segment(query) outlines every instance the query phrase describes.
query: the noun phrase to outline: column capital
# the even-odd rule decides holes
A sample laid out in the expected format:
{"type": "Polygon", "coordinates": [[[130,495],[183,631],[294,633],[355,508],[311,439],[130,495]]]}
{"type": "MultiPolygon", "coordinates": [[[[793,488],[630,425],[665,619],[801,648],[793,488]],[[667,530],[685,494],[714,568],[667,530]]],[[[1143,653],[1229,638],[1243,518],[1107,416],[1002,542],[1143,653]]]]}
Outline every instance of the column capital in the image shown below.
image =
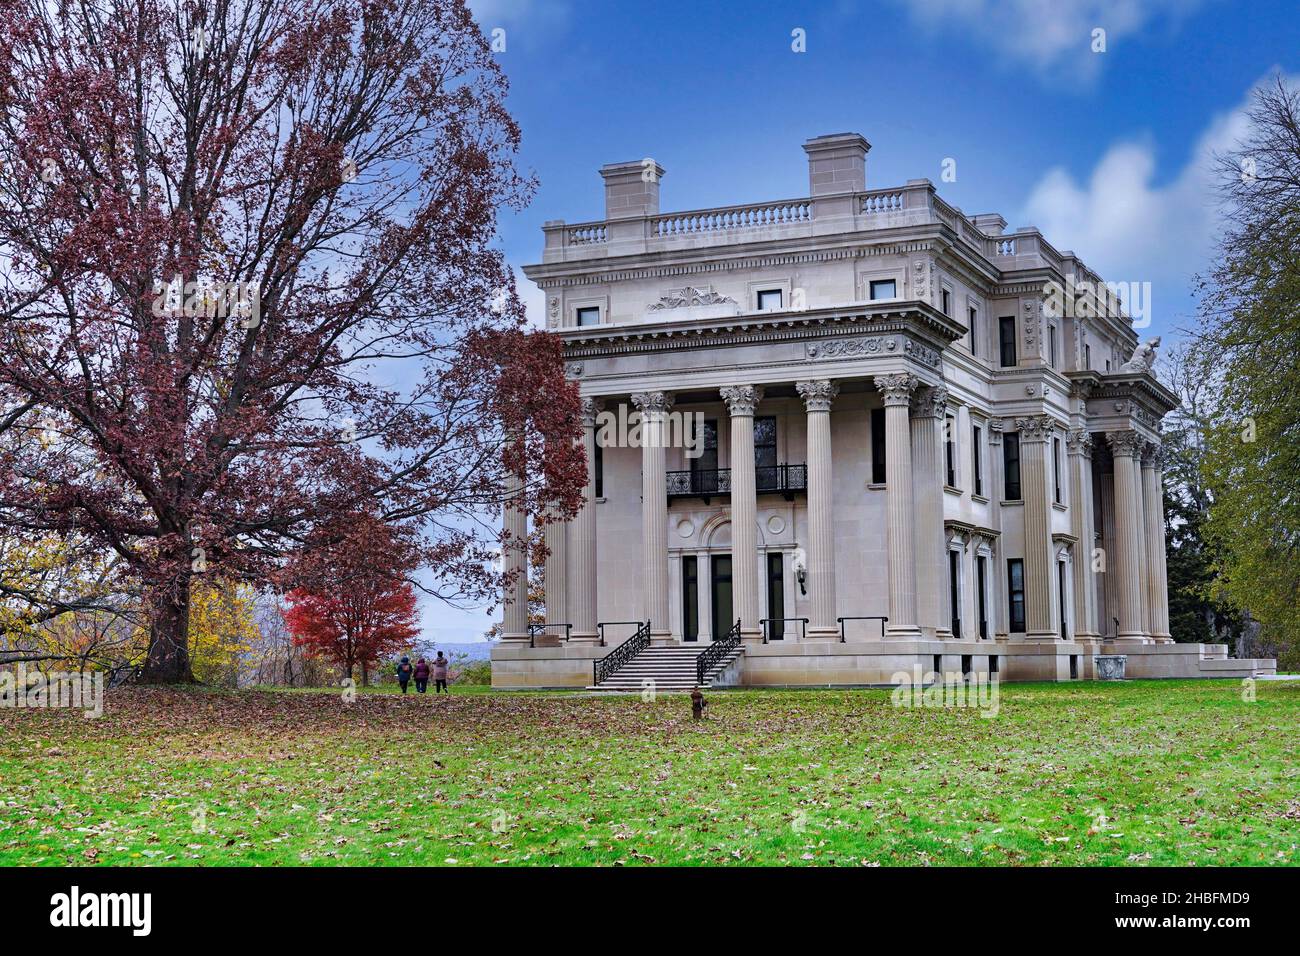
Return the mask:
{"type": "Polygon", "coordinates": [[[1067,434],[1067,447],[1069,454],[1090,457],[1093,443],[1092,435],[1085,429],[1070,429],[1067,434]]]}
{"type": "Polygon", "coordinates": [[[1136,458],[1140,456],[1143,439],[1137,432],[1129,430],[1124,431],[1108,432],[1106,438],[1114,457],[1136,458]]]}
{"type": "Polygon", "coordinates": [[[672,407],[674,400],[673,393],[664,391],[648,391],[631,394],[631,401],[643,414],[653,412],[659,413],[666,412],[672,407]]]}
{"type": "Polygon", "coordinates": [[[1056,422],[1049,415],[1035,415],[1015,419],[1016,428],[1020,434],[1021,443],[1043,443],[1048,441],[1056,427],[1056,422]]]}
{"type": "Polygon", "coordinates": [[[745,385],[727,386],[720,389],[721,398],[726,402],[730,416],[753,416],[756,406],[762,398],[763,390],[761,386],[745,385]]]}
{"type": "Polygon", "coordinates": [[[917,389],[912,398],[913,417],[920,418],[943,418],[946,412],[949,391],[942,386],[930,386],[917,389]]]}
{"type": "Polygon", "coordinates": [[[580,400],[580,418],[584,427],[594,427],[597,415],[603,410],[603,403],[602,399],[595,397],[585,397],[580,400]]]}
{"type": "Polygon", "coordinates": [[[838,392],[838,384],[828,379],[801,381],[796,383],[796,391],[803,398],[807,412],[824,411],[829,411],[832,403],[838,392]]]}
{"type": "Polygon", "coordinates": [[[875,388],[881,393],[885,405],[909,405],[912,391],[919,385],[920,380],[914,375],[910,373],[894,373],[874,377],[875,388]]]}
{"type": "Polygon", "coordinates": [[[997,446],[1001,444],[1005,423],[1000,419],[994,418],[988,420],[987,425],[988,434],[987,436],[988,444],[992,446],[997,446]]]}
{"type": "Polygon", "coordinates": [[[1165,458],[1165,452],[1163,442],[1157,441],[1147,441],[1143,443],[1141,454],[1141,462],[1144,469],[1162,470],[1165,458]]]}

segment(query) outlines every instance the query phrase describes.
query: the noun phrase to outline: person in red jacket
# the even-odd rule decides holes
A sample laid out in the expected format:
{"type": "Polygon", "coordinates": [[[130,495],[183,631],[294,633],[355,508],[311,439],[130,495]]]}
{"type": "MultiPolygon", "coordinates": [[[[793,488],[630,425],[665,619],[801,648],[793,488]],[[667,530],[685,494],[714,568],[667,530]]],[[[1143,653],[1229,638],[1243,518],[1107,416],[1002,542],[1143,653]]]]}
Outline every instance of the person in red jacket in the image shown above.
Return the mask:
{"type": "Polygon", "coordinates": [[[422,694],[426,692],[430,674],[430,666],[422,656],[417,661],[414,667],[413,676],[417,692],[422,694]]]}

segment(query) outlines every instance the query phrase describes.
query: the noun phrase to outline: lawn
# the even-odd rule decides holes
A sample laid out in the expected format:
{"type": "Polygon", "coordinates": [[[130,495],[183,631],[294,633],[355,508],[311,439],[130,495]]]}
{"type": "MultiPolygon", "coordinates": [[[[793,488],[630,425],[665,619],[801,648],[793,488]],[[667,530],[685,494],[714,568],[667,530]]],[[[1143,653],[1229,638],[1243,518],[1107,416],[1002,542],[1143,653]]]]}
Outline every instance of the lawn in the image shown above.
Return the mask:
{"type": "Polygon", "coordinates": [[[109,692],[104,717],[88,721],[75,712],[0,710],[0,864],[493,864],[1024,865],[1295,864],[1300,833],[1300,682],[1262,682],[1252,703],[1234,681],[1005,685],[996,718],[968,709],[898,709],[887,691],[714,692],[706,722],[692,723],[686,698],[595,698],[577,695],[478,693],[443,698],[364,694],[348,705],[336,693],[135,689],[109,692]]]}

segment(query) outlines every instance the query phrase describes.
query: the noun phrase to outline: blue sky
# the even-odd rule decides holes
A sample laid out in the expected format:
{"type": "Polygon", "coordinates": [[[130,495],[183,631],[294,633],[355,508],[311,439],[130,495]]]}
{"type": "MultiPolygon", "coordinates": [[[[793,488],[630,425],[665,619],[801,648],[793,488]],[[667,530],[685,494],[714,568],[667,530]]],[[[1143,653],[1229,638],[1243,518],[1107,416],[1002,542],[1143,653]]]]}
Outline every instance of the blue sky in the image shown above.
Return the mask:
{"type": "MultiPolygon", "coordinates": [[[[505,30],[500,62],[511,82],[510,109],[524,130],[521,166],[536,173],[541,185],[529,209],[502,218],[500,242],[515,267],[540,260],[542,221],[561,218],[573,222],[603,218],[603,194],[597,170],[603,163],[653,157],[665,168],[661,208],[678,210],[807,195],[805,139],[830,132],[859,131],[873,146],[867,160],[868,187],[894,186],[913,178],[931,178],[942,196],[968,213],[1001,212],[1011,226],[1037,225],[1059,249],[1072,249],[1108,280],[1152,283],[1152,332],[1167,335],[1189,322],[1191,277],[1209,261],[1216,225],[1207,157],[1231,145],[1245,127],[1240,113],[1251,88],[1273,72],[1300,74],[1300,4],[1292,0],[844,0],[817,3],[589,2],[585,0],[470,0],[482,28],[505,30]],[[941,181],[944,159],[956,160],[956,182],[941,181]],[[795,29],[804,31],[806,52],[792,50],[795,29]],[[1104,30],[1105,52],[1092,52],[1097,28],[1104,30]]],[[[488,613],[428,606],[425,629],[442,642],[474,639],[488,625],[488,613]]],[[[541,295],[520,275],[521,289],[539,321],[541,295]]]]}

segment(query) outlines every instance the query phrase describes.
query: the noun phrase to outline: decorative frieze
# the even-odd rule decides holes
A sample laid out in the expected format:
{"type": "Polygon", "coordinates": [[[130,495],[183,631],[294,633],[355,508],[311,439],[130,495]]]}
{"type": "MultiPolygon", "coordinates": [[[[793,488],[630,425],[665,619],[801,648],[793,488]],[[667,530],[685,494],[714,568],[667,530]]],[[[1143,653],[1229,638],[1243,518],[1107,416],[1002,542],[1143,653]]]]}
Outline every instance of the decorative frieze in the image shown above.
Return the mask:
{"type": "Polygon", "coordinates": [[[647,311],[659,311],[702,306],[728,304],[736,304],[735,299],[710,290],[703,290],[688,286],[680,289],[671,290],[660,298],[658,302],[647,306],[647,311]]]}
{"type": "Polygon", "coordinates": [[[894,339],[883,336],[868,337],[836,340],[821,342],[811,342],[806,345],[806,354],[809,359],[859,357],[896,351],[897,343],[894,339]]]}

